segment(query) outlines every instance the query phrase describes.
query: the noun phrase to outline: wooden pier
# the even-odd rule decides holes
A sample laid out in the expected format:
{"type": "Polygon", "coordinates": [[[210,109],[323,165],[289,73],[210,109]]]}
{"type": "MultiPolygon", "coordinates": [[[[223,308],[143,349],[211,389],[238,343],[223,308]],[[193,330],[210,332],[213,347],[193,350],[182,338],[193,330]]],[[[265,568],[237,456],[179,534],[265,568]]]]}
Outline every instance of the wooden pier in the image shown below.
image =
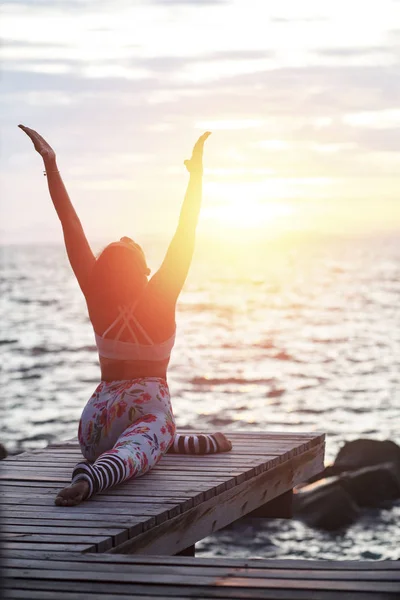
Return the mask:
{"type": "Polygon", "coordinates": [[[73,465],[82,458],[77,441],[73,440],[2,460],[0,480],[5,598],[81,599],[160,598],[320,598],[326,600],[337,597],[336,593],[349,592],[351,598],[394,599],[399,587],[399,570],[391,563],[383,563],[375,568],[375,563],[338,564],[303,561],[279,561],[195,559],[175,555],[190,552],[196,542],[244,516],[290,516],[290,500],[293,487],[323,469],[324,439],[323,434],[247,432],[230,434],[234,447],[231,453],[203,456],[166,455],[155,469],[142,478],[129,481],[103,493],[76,507],[55,507],[54,502],[55,493],[69,482],[73,465]],[[360,589],[369,595],[361,597],[360,589]]]}
{"type": "Polygon", "coordinates": [[[367,562],[350,561],[342,562],[293,560],[233,559],[218,559],[154,556],[130,556],[126,555],[59,553],[41,552],[35,555],[26,551],[14,552],[5,559],[3,599],[8,600],[171,600],[205,599],[260,600],[398,600],[400,590],[400,570],[397,561],[367,562]]]}
{"type": "MultiPolygon", "coordinates": [[[[76,507],[56,507],[53,502],[57,491],[69,483],[73,466],[82,458],[77,440],[53,445],[45,449],[22,454],[2,461],[0,500],[4,517],[3,533],[7,547],[34,550],[94,552],[111,552],[173,555],[183,551],[208,535],[263,507],[276,498],[291,492],[294,486],[322,470],[324,454],[324,434],[235,433],[230,435],[234,449],[228,453],[202,456],[166,455],[156,467],[142,478],[130,481],[102,493],[76,507]]],[[[279,512],[271,516],[282,516],[279,512]]]]}

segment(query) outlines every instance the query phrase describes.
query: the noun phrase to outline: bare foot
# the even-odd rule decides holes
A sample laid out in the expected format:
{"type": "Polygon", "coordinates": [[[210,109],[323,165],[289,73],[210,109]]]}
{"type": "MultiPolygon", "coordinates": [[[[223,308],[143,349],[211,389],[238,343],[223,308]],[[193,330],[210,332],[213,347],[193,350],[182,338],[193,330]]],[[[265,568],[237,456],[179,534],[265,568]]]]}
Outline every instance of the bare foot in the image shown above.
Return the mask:
{"type": "Polygon", "coordinates": [[[76,483],[66,487],[59,492],[55,500],[55,504],[58,506],[74,506],[80,504],[87,496],[89,492],[89,485],[87,481],[83,480],[80,480],[76,483]]]}
{"type": "Polygon", "coordinates": [[[217,441],[219,450],[221,452],[226,452],[231,450],[232,448],[232,444],[230,440],[228,440],[224,434],[220,432],[218,432],[212,434],[216,441],[217,441]]]}

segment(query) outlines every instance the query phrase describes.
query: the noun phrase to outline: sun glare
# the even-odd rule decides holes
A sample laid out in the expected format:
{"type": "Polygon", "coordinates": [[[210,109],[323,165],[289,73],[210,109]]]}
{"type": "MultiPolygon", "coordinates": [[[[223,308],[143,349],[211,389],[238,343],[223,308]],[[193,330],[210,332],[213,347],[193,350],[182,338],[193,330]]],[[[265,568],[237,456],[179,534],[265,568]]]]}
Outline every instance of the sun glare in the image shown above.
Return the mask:
{"type": "Polygon", "coordinates": [[[228,203],[220,204],[210,207],[205,210],[205,219],[212,224],[217,226],[221,229],[230,230],[256,230],[276,227],[282,218],[289,216],[293,213],[293,209],[290,205],[278,202],[266,202],[248,201],[246,202],[235,200],[228,203]]]}
{"type": "Polygon", "coordinates": [[[208,182],[205,186],[205,196],[209,201],[205,203],[202,213],[202,218],[209,228],[217,228],[220,233],[224,232],[228,237],[237,233],[252,235],[262,231],[271,235],[286,230],[289,219],[295,211],[293,204],[288,200],[290,196],[287,182],[269,179],[260,181],[247,181],[226,182],[216,181],[208,182]]]}

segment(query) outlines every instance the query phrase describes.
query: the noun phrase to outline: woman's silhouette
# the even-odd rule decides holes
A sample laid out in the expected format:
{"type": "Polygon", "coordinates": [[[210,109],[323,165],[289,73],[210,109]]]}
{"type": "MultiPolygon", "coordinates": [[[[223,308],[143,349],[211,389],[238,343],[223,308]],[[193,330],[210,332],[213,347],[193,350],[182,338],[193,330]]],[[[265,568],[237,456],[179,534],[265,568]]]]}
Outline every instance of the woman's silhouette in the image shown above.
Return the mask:
{"type": "Polygon", "coordinates": [[[55,500],[56,505],[75,505],[97,493],[129,478],[141,476],[154,466],[167,451],[190,453],[206,453],[231,450],[231,444],[222,433],[183,436],[175,433],[175,425],[167,382],[167,369],[175,338],[175,306],[190,266],[194,248],[196,227],[200,210],[202,193],[202,161],[204,144],[210,133],[203,134],[194,146],[192,157],[185,162],[190,178],[182,208],[177,229],[161,266],[151,279],[142,247],[126,236],[108,245],[96,259],[89,245],[79,219],[70,200],[58,169],[54,149],[35,131],[20,124],[21,129],[27,134],[43,159],[51,198],[62,225],[66,249],[70,263],[86,300],[89,314],[94,329],[101,370],[101,381],[83,411],[78,434],[80,446],[85,460],[77,464],[73,471],[71,485],[60,491],[55,500]]]}

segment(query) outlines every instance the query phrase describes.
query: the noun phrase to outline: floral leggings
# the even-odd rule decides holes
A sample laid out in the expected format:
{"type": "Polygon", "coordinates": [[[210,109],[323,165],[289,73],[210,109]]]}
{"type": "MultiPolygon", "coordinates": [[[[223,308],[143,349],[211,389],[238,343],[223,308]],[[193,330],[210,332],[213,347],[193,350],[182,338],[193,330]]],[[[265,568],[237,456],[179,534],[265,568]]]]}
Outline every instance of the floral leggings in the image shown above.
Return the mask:
{"type": "Polygon", "coordinates": [[[163,378],[144,378],[109,382],[102,381],[89,400],[82,414],[79,426],[78,436],[82,454],[87,460],[79,463],[75,466],[72,477],[72,484],[83,479],[89,482],[89,497],[129,478],[141,476],[155,466],[174,442],[175,424],[168,386],[163,378]]]}
{"type": "Polygon", "coordinates": [[[73,470],[72,483],[85,479],[89,485],[89,497],[133,477],[139,477],[155,466],[167,451],[183,454],[207,454],[221,451],[217,440],[213,434],[198,434],[184,435],[176,433],[168,386],[164,378],[145,378],[107,382],[103,381],[99,384],[83,411],[79,426],[78,437],[82,453],[86,460],[78,463],[73,470]]]}

